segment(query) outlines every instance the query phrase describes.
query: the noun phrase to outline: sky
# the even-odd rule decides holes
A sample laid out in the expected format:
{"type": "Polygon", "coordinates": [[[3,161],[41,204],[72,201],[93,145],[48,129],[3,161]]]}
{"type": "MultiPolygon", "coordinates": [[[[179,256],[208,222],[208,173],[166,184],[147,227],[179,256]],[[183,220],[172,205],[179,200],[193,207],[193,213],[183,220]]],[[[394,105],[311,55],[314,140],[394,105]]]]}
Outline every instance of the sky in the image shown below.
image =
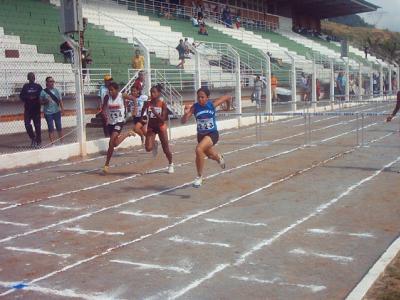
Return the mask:
{"type": "Polygon", "coordinates": [[[398,16],[400,11],[400,0],[368,0],[368,1],[381,7],[378,11],[378,13],[372,13],[360,14],[366,21],[374,25],[379,28],[385,29],[389,29],[393,31],[397,31],[400,32],[400,20],[398,16]]]}

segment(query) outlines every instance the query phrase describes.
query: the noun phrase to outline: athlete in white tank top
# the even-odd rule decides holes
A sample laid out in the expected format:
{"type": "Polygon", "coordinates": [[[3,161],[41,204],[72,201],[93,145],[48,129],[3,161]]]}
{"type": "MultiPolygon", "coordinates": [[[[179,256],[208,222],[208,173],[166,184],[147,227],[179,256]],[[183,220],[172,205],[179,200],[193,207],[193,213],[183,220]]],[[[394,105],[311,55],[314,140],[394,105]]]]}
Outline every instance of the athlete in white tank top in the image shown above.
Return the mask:
{"type": "Polygon", "coordinates": [[[113,125],[117,124],[118,123],[124,122],[125,118],[125,111],[124,100],[121,93],[119,93],[115,100],[111,98],[113,97],[109,97],[107,105],[108,111],[108,124],[113,125]]]}

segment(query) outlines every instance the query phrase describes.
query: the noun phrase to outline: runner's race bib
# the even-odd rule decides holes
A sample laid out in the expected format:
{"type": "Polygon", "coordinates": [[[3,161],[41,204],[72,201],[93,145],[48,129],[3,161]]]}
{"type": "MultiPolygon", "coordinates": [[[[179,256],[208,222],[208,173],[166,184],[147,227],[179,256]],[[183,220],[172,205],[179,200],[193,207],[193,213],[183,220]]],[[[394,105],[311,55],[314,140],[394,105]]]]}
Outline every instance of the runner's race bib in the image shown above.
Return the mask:
{"type": "MultiPolygon", "coordinates": [[[[162,107],[154,107],[155,112],[160,115],[162,112],[162,107]]],[[[149,108],[150,118],[156,118],[156,117],[152,111],[151,112],[151,108],[150,110],[149,108]]]]}
{"type": "Polygon", "coordinates": [[[206,131],[214,129],[215,125],[214,124],[214,120],[212,119],[197,119],[197,127],[198,131],[206,131]]]}

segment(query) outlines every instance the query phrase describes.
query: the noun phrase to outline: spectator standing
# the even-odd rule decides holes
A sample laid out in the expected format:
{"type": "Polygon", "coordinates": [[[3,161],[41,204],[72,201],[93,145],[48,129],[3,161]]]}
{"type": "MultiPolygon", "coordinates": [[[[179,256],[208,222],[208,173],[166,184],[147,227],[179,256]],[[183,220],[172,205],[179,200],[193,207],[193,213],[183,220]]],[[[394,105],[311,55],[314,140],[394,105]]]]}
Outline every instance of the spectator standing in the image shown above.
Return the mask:
{"type": "Polygon", "coordinates": [[[273,74],[275,73],[271,73],[271,83],[272,99],[273,103],[274,101],[278,101],[277,91],[278,81],[277,77],[273,74]]]}
{"type": "Polygon", "coordinates": [[[185,59],[185,48],[183,40],[181,39],[176,49],[178,52],[180,62],[179,63],[176,67],[179,68],[184,69],[185,59]]]}
{"type": "Polygon", "coordinates": [[[144,56],[140,55],[140,50],[136,50],[135,53],[135,54],[132,58],[132,69],[139,70],[143,70],[144,68],[144,56]]]}
{"type": "Polygon", "coordinates": [[[321,93],[321,83],[319,79],[316,79],[316,91],[317,101],[321,100],[320,99],[321,93]]]}
{"type": "Polygon", "coordinates": [[[27,134],[28,134],[31,140],[31,147],[41,147],[41,113],[40,96],[42,89],[41,85],[35,83],[35,74],[31,72],[27,74],[27,79],[29,83],[24,84],[20,94],[20,98],[24,103],[24,122],[27,134]],[[32,120],[35,130],[35,134],[31,124],[32,120]]]}
{"type": "Polygon", "coordinates": [[[203,35],[204,35],[208,36],[208,32],[206,27],[204,23],[202,23],[199,28],[198,34],[203,35]]]}
{"type": "Polygon", "coordinates": [[[308,101],[307,97],[308,93],[307,91],[308,89],[308,85],[307,78],[304,72],[302,72],[301,75],[301,95],[302,101],[308,101]]]}
{"type": "Polygon", "coordinates": [[[138,77],[135,81],[133,86],[138,90],[141,95],[142,92],[144,87],[145,79],[144,73],[142,70],[140,73],[139,71],[138,77]]]}
{"type": "Polygon", "coordinates": [[[67,41],[64,41],[60,46],[60,53],[62,53],[64,57],[64,63],[73,63],[73,48],[71,44],[67,41]]]}
{"type": "Polygon", "coordinates": [[[236,17],[235,24],[237,29],[239,30],[241,26],[241,22],[240,11],[239,11],[237,16],[236,17]]]}
{"type": "Polygon", "coordinates": [[[343,72],[339,72],[337,79],[337,85],[338,93],[340,97],[341,100],[344,100],[345,98],[345,94],[346,80],[344,75],[343,72]]]}
{"type": "Polygon", "coordinates": [[[261,101],[262,93],[263,83],[260,78],[260,76],[257,76],[254,83],[254,92],[253,90],[254,99],[256,102],[256,103],[258,110],[261,106],[261,101]]]}
{"type": "Polygon", "coordinates": [[[189,43],[188,38],[185,38],[184,44],[185,50],[185,55],[187,58],[190,52],[190,41],[189,43]]]}
{"type": "Polygon", "coordinates": [[[53,145],[55,140],[54,133],[54,124],[58,134],[61,143],[63,142],[62,125],[61,121],[61,117],[63,113],[63,103],[62,98],[60,93],[54,86],[55,82],[52,77],[46,77],[46,88],[41,91],[40,98],[41,103],[44,105],[43,111],[48,127],[50,141],[53,145]]]}

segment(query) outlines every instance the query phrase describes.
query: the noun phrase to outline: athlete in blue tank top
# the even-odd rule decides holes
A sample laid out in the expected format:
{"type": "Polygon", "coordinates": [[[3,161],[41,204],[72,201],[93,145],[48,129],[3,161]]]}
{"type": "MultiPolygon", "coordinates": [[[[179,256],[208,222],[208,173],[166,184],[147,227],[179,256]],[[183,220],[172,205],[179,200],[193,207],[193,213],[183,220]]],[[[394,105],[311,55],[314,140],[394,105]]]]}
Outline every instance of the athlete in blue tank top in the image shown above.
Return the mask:
{"type": "Polygon", "coordinates": [[[214,147],[217,143],[219,138],[219,134],[217,129],[216,118],[215,119],[216,108],[225,102],[230,103],[232,96],[225,95],[213,101],[209,100],[210,93],[207,88],[200,88],[197,92],[197,102],[189,108],[185,108],[185,113],[181,120],[184,125],[193,114],[195,116],[197,124],[197,136],[198,144],[196,148],[196,158],[197,176],[193,183],[193,187],[201,187],[203,179],[204,159],[206,156],[210,159],[217,161],[224,170],[225,164],[224,157],[215,151],[214,147]]]}

